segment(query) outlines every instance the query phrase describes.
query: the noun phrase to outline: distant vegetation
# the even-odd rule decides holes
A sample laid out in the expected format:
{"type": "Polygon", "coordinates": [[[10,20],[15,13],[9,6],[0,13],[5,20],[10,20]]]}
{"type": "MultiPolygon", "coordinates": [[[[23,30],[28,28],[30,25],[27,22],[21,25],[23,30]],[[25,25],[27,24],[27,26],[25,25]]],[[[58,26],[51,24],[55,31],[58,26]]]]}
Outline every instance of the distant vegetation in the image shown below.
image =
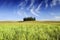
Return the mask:
{"type": "Polygon", "coordinates": [[[24,18],[23,21],[35,21],[36,20],[34,16],[34,18],[32,17],[26,17],[28,18],[24,18]]]}

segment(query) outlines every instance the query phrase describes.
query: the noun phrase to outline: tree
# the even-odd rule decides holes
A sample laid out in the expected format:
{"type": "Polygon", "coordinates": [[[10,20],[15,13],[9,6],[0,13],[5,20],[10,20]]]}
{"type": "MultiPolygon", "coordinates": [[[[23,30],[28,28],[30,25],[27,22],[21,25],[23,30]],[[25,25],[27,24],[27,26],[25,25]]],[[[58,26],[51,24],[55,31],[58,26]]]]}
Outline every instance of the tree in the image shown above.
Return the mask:
{"type": "Polygon", "coordinates": [[[23,19],[25,21],[35,21],[36,20],[34,16],[34,18],[32,17],[28,17],[23,19]]]}

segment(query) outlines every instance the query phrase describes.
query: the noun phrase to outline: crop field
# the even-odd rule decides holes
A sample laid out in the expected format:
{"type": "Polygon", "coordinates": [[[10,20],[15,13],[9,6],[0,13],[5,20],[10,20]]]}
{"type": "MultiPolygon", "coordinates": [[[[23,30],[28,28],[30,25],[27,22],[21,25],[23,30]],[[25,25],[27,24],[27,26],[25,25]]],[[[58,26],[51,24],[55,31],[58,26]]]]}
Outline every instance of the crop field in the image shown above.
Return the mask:
{"type": "Polygon", "coordinates": [[[33,21],[29,22],[0,22],[0,40],[60,40],[60,22],[38,22],[33,21]]]}

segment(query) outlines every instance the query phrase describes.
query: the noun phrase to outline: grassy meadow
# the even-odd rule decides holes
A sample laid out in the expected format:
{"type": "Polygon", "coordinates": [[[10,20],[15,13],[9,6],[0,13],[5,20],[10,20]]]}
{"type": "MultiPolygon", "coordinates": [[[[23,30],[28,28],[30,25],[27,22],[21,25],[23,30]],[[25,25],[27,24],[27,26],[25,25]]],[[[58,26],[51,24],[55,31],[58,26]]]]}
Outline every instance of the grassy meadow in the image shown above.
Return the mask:
{"type": "Polygon", "coordinates": [[[60,40],[60,22],[44,22],[34,21],[28,22],[30,21],[26,22],[0,22],[0,40],[60,40]]]}

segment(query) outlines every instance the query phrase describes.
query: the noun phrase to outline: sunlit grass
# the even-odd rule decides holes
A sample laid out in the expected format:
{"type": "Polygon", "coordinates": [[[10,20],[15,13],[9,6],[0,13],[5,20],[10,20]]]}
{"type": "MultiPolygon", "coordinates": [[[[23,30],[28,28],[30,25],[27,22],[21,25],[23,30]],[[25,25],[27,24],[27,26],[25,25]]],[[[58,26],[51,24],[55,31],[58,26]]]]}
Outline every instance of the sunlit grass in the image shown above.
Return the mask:
{"type": "Polygon", "coordinates": [[[60,40],[60,23],[55,23],[49,22],[51,23],[46,22],[48,23],[42,22],[38,22],[32,21],[34,22],[30,21],[32,22],[27,21],[29,22],[9,22],[11,23],[7,22],[1,22],[0,25],[0,40],[60,40]]]}

